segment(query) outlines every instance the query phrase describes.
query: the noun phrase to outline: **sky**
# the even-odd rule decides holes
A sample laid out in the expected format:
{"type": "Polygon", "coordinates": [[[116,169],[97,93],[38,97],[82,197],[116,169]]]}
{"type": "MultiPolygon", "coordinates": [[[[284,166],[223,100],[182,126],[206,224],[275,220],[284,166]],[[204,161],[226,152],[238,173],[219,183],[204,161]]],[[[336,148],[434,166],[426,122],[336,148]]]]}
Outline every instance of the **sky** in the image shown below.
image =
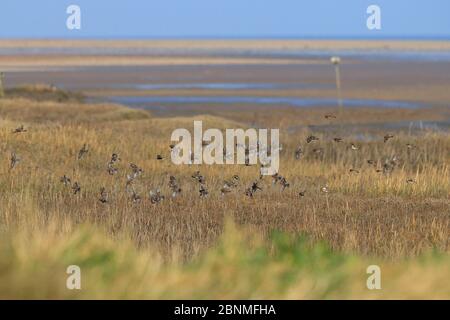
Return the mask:
{"type": "Polygon", "coordinates": [[[450,39],[450,0],[250,0],[125,0],[121,1],[105,0],[1,0],[0,9],[0,38],[369,38],[441,38],[450,39]],[[81,30],[69,30],[66,26],[67,13],[66,8],[73,3],[81,8],[81,30]],[[369,30],[366,25],[367,16],[366,8],[373,3],[381,8],[381,30],[369,30]]]}

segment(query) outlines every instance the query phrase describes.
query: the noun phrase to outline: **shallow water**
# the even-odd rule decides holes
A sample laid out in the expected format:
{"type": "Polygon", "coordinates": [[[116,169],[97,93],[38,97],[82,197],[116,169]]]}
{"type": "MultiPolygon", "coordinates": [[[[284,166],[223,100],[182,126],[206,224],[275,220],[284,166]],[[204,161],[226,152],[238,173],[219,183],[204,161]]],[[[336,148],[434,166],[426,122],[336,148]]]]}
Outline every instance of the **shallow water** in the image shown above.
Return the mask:
{"type": "MultiPolygon", "coordinates": [[[[123,104],[128,106],[152,110],[153,109],[162,110],[167,105],[200,104],[259,104],[264,105],[302,107],[327,106],[337,106],[337,102],[336,98],[309,98],[287,97],[272,97],[238,96],[114,96],[107,98],[113,102],[123,104]]],[[[355,107],[372,107],[395,108],[419,108],[420,104],[404,101],[378,100],[372,99],[343,99],[344,106],[355,107]]]]}
{"type": "Polygon", "coordinates": [[[319,50],[306,48],[302,49],[295,48],[285,48],[278,50],[261,48],[244,50],[237,48],[220,49],[208,48],[180,48],[148,47],[113,48],[103,47],[84,47],[80,48],[72,47],[36,47],[32,48],[12,47],[0,47],[0,55],[105,55],[154,56],[218,56],[239,57],[294,58],[314,58],[327,59],[331,56],[336,55],[347,58],[370,60],[415,61],[450,61],[450,52],[442,50],[415,50],[409,51],[403,50],[381,49],[342,49],[338,50],[328,49],[321,49],[319,50]]]}
{"type": "Polygon", "coordinates": [[[192,89],[227,90],[243,90],[248,89],[252,90],[255,89],[259,90],[276,89],[297,89],[320,88],[331,88],[334,86],[329,84],[309,83],[238,83],[234,82],[220,83],[208,82],[210,83],[158,83],[136,84],[117,85],[116,87],[131,88],[139,90],[150,90],[173,89],[192,89]]]}

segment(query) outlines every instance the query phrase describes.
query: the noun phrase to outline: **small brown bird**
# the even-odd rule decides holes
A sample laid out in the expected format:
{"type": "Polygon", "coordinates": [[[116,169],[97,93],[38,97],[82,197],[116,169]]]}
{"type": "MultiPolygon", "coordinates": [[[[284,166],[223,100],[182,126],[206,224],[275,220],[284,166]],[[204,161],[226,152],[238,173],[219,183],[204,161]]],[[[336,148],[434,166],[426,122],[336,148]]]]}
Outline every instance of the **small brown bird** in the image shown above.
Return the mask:
{"type": "Polygon", "coordinates": [[[110,160],[107,165],[107,170],[108,174],[113,175],[117,173],[118,171],[118,169],[114,167],[115,164],[121,160],[118,155],[119,154],[113,153],[110,160]]]}
{"type": "Polygon", "coordinates": [[[299,194],[300,197],[304,197],[306,194],[306,190],[302,190],[304,191],[300,191],[299,194]]]}
{"type": "Polygon", "coordinates": [[[205,186],[202,183],[199,190],[200,196],[202,198],[207,197],[209,193],[205,186]]]}
{"type": "Polygon", "coordinates": [[[302,156],[304,152],[303,151],[301,147],[302,146],[298,146],[295,152],[295,159],[297,160],[301,159],[302,156]]]}
{"type": "Polygon", "coordinates": [[[359,174],[360,173],[359,170],[357,170],[352,168],[348,171],[351,173],[359,174]]]}
{"type": "Polygon", "coordinates": [[[283,177],[277,173],[276,173],[272,175],[272,184],[277,184],[283,177]]]}
{"type": "Polygon", "coordinates": [[[409,178],[405,181],[409,184],[413,184],[417,182],[413,179],[411,178],[409,178]]]}
{"type": "Polygon", "coordinates": [[[103,186],[100,190],[100,194],[99,201],[102,203],[107,203],[108,201],[108,193],[107,193],[105,188],[103,186]]]}
{"type": "Polygon", "coordinates": [[[224,195],[228,193],[231,193],[232,191],[231,187],[227,186],[229,185],[224,185],[220,190],[222,195],[224,195]]]}
{"type": "Polygon", "coordinates": [[[87,154],[89,150],[87,146],[87,144],[84,144],[82,148],[79,150],[78,155],[78,160],[80,160],[87,154]]]}
{"type": "Polygon", "coordinates": [[[245,194],[246,195],[250,197],[253,197],[254,193],[256,193],[258,191],[262,191],[262,189],[259,185],[259,183],[257,180],[255,183],[254,181],[250,187],[246,189],[245,194]]]}
{"type": "Polygon", "coordinates": [[[111,158],[110,162],[113,164],[115,164],[117,162],[121,161],[121,160],[118,154],[117,153],[113,153],[111,156],[111,158]]]}
{"type": "Polygon", "coordinates": [[[18,127],[11,132],[14,133],[22,133],[27,132],[27,131],[24,127],[23,125],[22,125],[18,127]]]}
{"type": "Polygon", "coordinates": [[[137,203],[141,201],[141,196],[134,190],[132,190],[131,199],[133,203],[137,203]]]}
{"type": "Polygon", "coordinates": [[[339,137],[335,137],[334,139],[333,137],[334,142],[339,143],[343,141],[343,139],[339,137]]]}
{"type": "Polygon", "coordinates": [[[286,187],[287,188],[291,186],[290,185],[284,177],[280,180],[281,188],[282,186],[282,191],[284,191],[286,187]]]}
{"type": "Polygon", "coordinates": [[[319,155],[323,154],[324,151],[323,148],[316,148],[312,150],[313,153],[317,155],[319,155]]]}
{"type": "Polygon", "coordinates": [[[371,159],[367,160],[367,162],[369,165],[376,166],[376,161],[375,161],[371,159]]]}
{"type": "Polygon", "coordinates": [[[394,137],[394,135],[390,134],[386,134],[384,137],[384,143],[385,143],[390,139],[394,137]]]}
{"type": "Polygon", "coordinates": [[[150,191],[150,199],[152,204],[156,204],[162,201],[165,197],[162,195],[161,194],[159,189],[155,190],[157,191],[150,191]]]}
{"type": "Polygon", "coordinates": [[[60,182],[61,182],[66,186],[67,186],[71,184],[71,179],[65,175],[64,176],[60,178],[60,182]]]}
{"type": "Polygon", "coordinates": [[[157,160],[162,160],[165,158],[161,155],[159,153],[156,157],[157,160]]]}
{"type": "Polygon", "coordinates": [[[228,188],[231,189],[237,187],[239,183],[240,179],[238,175],[232,175],[234,176],[230,179],[232,180],[225,180],[224,183],[224,188],[228,188]]]}
{"type": "Polygon", "coordinates": [[[108,164],[107,170],[108,174],[113,175],[117,173],[118,171],[118,169],[114,167],[112,163],[111,162],[109,163],[108,164]]]}
{"type": "Polygon", "coordinates": [[[201,184],[204,184],[205,183],[205,179],[200,173],[200,171],[196,171],[191,177],[196,180],[201,184]]]}
{"type": "Polygon", "coordinates": [[[175,198],[180,192],[181,194],[182,189],[180,188],[176,179],[174,176],[170,176],[169,179],[169,188],[171,189],[172,193],[172,197],[175,198]]]}
{"type": "Polygon", "coordinates": [[[11,152],[10,165],[10,170],[14,169],[17,164],[21,161],[21,159],[15,152],[11,152]]]}
{"type": "Polygon", "coordinates": [[[131,169],[132,169],[132,175],[133,179],[137,178],[138,176],[142,174],[143,170],[136,165],[137,164],[131,163],[129,164],[131,169]]]}
{"type": "Polygon", "coordinates": [[[312,135],[311,135],[307,137],[306,141],[308,144],[314,141],[318,141],[320,139],[312,135]]]}
{"type": "Polygon", "coordinates": [[[74,182],[74,184],[72,186],[73,194],[75,195],[81,191],[81,187],[78,182],[74,182]]]}
{"type": "Polygon", "coordinates": [[[337,118],[336,115],[332,114],[325,114],[325,119],[336,119],[337,118]]]}

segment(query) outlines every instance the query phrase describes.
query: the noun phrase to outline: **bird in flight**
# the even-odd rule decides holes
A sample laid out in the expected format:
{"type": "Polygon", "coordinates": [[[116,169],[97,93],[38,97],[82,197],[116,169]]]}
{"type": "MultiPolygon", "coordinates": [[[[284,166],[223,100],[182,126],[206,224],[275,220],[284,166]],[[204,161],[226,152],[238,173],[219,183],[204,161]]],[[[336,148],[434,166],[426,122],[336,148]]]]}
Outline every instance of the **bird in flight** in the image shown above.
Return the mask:
{"type": "Polygon", "coordinates": [[[84,144],[82,148],[79,150],[78,155],[78,160],[80,160],[87,154],[89,150],[87,146],[87,144],[84,144]]]}
{"type": "Polygon", "coordinates": [[[12,133],[20,133],[27,132],[27,131],[24,127],[24,125],[20,125],[20,126],[13,130],[12,133]]]}
{"type": "Polygon", "coordinates": [[[307,137],[306,141],[308,144],[314,141],[318,141],[320,139],[314,136],[315,135],[311,135],[307,137]]]}
{"type": "Polygon", "coordinates": [[[384,142],[385,144],[388,140],[393,138],[395,136],[391,134],[386,134],[384,137],[384,142]]]}

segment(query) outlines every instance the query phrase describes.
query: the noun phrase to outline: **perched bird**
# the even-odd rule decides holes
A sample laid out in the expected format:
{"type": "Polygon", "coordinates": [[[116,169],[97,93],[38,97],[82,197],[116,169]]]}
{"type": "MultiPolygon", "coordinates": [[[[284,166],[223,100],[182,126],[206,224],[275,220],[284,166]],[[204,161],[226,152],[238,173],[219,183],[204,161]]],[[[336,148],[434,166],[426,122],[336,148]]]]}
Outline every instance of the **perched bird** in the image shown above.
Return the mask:
{"type": "Polygon", "coordinates": [[[332,139],[337,143],[339,143],[343,141],[343,139],[339,137],[336,137],[332,139]]]}
{"type": "Polygon", "coordinates": [[[159,153],[156,157],[157,160],[162,160],[165,158],[161,155],[159,153]]]}
{"type": "Polygon", "coordinates": [[[74,184],[72,186],[73,194],[75,195],[81,191],[81,188],[78,182],[74,182],[74,184]]]}
{"type": "Polygon", "coordinates": [[[367,160],[367,162],[369,165],[376,166],[376,161],[375,161],[371,159],[367,160]]]}
{"type": "Polygon", "coordinates": [[[299,194],[300,197],[304,197],[306,194],[306,190],[302,190],[304,191],[300,191],[299,194]]]}
{"type": "Polygon", "coordinates": [[[100,190],[100,194],[99,201],[102,203],[107,203],[108,201],[108,193],[107,193],[105,188],[103,186],[100,190]]]}
{"type": "Polygon", "coordinates": [[[11,152],[10,165],[10,170],[14,169],[14,168],[21,160],[21,159],[15,152],[11,152]]]}
{"type": "Polygon", "coordinates": [[[336,119],[337,118],[336,115],[332,114],[325,114],[325,119],[336,119]]]}
{"type": "Polygon", "coordinates": [[[302,146],[298,146],[295,152],[295,159],[297,160],[301,159],[302,156],[304,152],[303,151],[301,147],[302,146]]]}
{"type": "Polygon", "coordinates": [[[352,142],[350,146],[352,150],[358,150],[359,148],[353,143],[352,142]]]}
{"type": "Polygon", "coordinates": [[[87,144],[84,144],[82,148],[79,150],[78,155],[78,160],[80,160],[87,154],[89,150],[87,146],[87,144]]]}
{"type": "Polygon", "coordinates": [[[161,194],[159,189],[155,190],[157,191],[150,191],[150,199],[152,204],[155,204],[160,202],[166,198],[162,195],[161,194]]]}
{"type": "Polygon", "coordinates": [[[312,135],[311,135],[307,137],[306,141],[308,144],[314,141],[318,141],[320,139],[312,135]]]}
{"type": "Polygon", "coordinates": [[[409,184],[413,184],[417,182],[413,179],[411,178],[409,178],[405,181],[409,184]]]}
{"type": "Polygon", "coordinates": [[[18,127],[11,132],[14,133],[20,133],[27,132],[27,131],[24,127],[23,125],[22,125],[18,127]]]}
{"type": "Polygon", "coordinates": [[[384,143],[385,143],[390,139],[394,137],[394,135],[390,134],[386,134],[384,137],[384,143]]]}
{"type": "Polygon", "coordinates": [[[71,179],[65,175],[64,176],[60,178],[60,182],[61,182],[66,186],[67,186],[71,184],[71,179]]]}

